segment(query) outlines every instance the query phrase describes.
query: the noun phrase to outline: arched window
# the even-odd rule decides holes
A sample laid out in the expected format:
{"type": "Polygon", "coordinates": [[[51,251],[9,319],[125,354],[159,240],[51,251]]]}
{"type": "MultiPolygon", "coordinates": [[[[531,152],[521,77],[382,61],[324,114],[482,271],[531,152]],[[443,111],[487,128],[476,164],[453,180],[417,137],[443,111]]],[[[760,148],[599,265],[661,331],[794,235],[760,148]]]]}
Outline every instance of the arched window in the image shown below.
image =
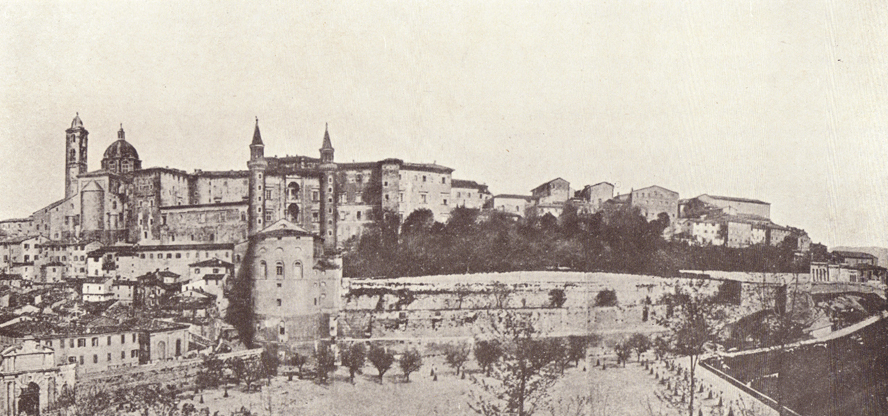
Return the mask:
{"type": "Polygon", "coordinates": [[[288,186],[288,192],[290,197],[293,198],[298,198],[300,188],[298,184],[295,182],[291,182],[288,186]]]}
{"type": "Polygon", "coordinates": [[[300,210],[298,205],[296,204],[290,204],[287,211],[288,213],[288,220],[292,222],[296,222],[298,221],[298,217],[300,210]]]}
{"type": "Polygon", "coordinates": [[[74,161],[76,157],[75,150],[73,149],[71,149],[69,159],[72,161],[74,161]]]}
{"type": "Polygon", "coordinates": [[[267,265],[265,261],[260,261],[259,266],[259,277],[262,279],[267,279],[267,265]]]}
{"type": "Polygon", "coordinates": [[[298,261],[294,263],[294,278],[299,279],[303,278],[303,270],[302,263],[298,261]]]}
{"type": "Polygon", "coordinates": [[[282,262],[277,262],[276,264],[276,268],[275,272],[278,279],[282,279],[284,275],[284,266],[282,262]]]}

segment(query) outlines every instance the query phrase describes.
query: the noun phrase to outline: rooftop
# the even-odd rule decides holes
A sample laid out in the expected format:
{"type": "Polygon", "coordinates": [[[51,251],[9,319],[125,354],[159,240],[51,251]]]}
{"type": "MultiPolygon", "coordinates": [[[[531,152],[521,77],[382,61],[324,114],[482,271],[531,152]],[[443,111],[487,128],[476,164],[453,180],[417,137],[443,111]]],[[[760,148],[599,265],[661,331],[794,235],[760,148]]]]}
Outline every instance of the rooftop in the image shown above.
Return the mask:
{"type": "Polygon", "coordinates": [[[212,259],[205,260],[195,263],[189,264],[189,267],[224,267],[228,268],[233,267],[233,264],[216,258],[212,259]]]}
{"type": "Polygon", "coordinates": [[[698,198],[705,196],[715,199],[736,202],[752,203],[770,205],[770,203],[754,199],[743,198],[733,197],[720,196],[714,195],[704,194],[697,197],[698,198]]]}

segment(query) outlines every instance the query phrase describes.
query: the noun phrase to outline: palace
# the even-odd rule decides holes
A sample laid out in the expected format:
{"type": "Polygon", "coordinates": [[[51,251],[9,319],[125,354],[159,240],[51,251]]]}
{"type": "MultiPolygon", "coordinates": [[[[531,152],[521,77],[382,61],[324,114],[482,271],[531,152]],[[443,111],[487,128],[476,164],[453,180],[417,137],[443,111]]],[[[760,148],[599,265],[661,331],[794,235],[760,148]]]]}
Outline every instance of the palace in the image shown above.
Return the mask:
{"type": "MultiPolygon", "coordinates": [[[[127,140],[122,125],[115,141],[106,148],[98,170],[88,171],[87,154],[89,133],[78,114],[65,133],[65,194],[63,198],[34,213],[28,218],[0,222],[8,236],[41,236],[50,241],[97,241],[106,246],[118,243],[149,245],[221,243],[239,243],[282,218],[322,237],[326,251],[335,249],[351,238],[360,236],[363,227],[385,212],[400,214],[402,219],[418,208],[428,208],[438,221],[445,221],[460,199],[454,196],[451,176],[453,169],[435,164],[410,163],[397,159],[355,163],[336,163],[330,133],[325,131],[319,157],[266,157],[257,119],[252,140],[249,145],[250,157],[245,170],[187,172],[183,170],[157,167],[145,168],[135,147],[127,140]]],[[[490,197],[485,187],[478,195],[481,204],[490,197]]]]}

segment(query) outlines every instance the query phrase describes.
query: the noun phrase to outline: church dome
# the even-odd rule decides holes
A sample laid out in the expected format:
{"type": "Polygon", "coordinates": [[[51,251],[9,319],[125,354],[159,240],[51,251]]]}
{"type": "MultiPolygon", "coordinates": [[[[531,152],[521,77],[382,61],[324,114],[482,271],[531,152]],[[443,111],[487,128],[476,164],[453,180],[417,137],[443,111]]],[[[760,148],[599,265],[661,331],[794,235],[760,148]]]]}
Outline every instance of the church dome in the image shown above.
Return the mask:
{"type": "Polygon", "coordinates": [[[136,150],[130,143],[122,139],[119,139],[108,146],[104,153],[103,159],[140,159],[136,150]]]}
{"type": "Polygon", "coordinates": [[[115,173],[124,173],[141,169],[141,162],[135,147],[126,141],[124,132],[122,126],[118,132],[118,140],[114,142],[105,150],[102,161],[102,169],[115,173]]]}

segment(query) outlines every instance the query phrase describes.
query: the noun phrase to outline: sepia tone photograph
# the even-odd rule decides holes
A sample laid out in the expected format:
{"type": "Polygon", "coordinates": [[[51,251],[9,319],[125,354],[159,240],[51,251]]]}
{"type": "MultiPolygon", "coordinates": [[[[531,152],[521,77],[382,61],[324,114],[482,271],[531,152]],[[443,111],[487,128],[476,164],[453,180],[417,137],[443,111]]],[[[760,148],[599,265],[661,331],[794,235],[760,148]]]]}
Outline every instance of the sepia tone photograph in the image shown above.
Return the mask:
{"type": "Polygon", "coordinates": [[[888,416],[888,7],[874,0],[794,2],[749,0],[723,1],[331,1],[327,2],[0,0],[0,385],[0,416],[274,416],[282,415],[628,416],[888,416]]]}

